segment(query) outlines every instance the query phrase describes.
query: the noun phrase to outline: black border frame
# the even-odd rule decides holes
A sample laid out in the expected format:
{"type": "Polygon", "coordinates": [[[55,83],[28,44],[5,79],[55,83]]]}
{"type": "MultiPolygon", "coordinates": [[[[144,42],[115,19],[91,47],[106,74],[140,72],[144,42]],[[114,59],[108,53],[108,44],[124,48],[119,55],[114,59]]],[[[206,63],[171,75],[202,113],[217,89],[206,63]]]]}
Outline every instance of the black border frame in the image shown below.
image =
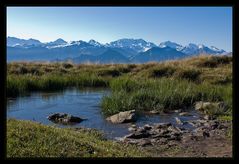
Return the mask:
{"type": "MultiPolygon", "coordinates": [[[[95,0],[81,1],[79,2],[71,0],[54,1],[40,0],[20,0],[0,0],[1,12],[1,20],[3,21],[1,29],[2,34],[2,39],[0,39],[0,43],[1,49],[4,53],[0,53],[0,65],[1,69],[0,74],[0,85],[1,89],[0,91],[1,95],[0,100],[1,100],[0,107],[1,114],[0,125],[0,132],[2,135],[1,143],[2,141],[2,146],[0,150],[1,156],[4,159],[8,159],[6,156],[6,93],[6,32],[6,10],[8,6],[36,6],[40,7],[49,6],[54,6],[58,7],[63,6],[107,6],[111,7],[115,6],[120,7],[125,7],[129,6],[134,7],[164,6],[171,7],[208,7],[214,7],[227,6],[233,8],[233,57],[233,158],[205,158],[208,159],[226,159],[233,160],[238,159],[239,154],[238,149],[238,132],[239,128],[236,126],[239,126],[239,110],[237,112],[238,106],[235,99],[239,97],[239,93],[236,89],[239,82],[236,75],[237,70],[239,70],[238,64],[239,60],[238,42],[238,33],[239,27],[238,22],[239,18],[238,13],[238,2],[230,0],[220,0],[215,1],[203,0],[193,0],[195,1],[185,0],[181,1],[177,0],[122,0],[103,0],[99,1],[95,0]]],[[[138,159],[206,159],[204,158],[191,157],[187,158],[177,158],[172,157],[168,158],[135,158],[138,159]]],[[[53,159],[51,158],[8,158],[11,159],[53,159]]],[[[84,158],[67,158],[70,159],[86,159],[84,158]]],[[[63,159],[61,158],[52,158],[55,159],[63,159]]],[[[95,159],[101,159],[100,157],[95,159]]],[[[111,158],[105,158],[108,159],[113,159],[111,158]]]]}

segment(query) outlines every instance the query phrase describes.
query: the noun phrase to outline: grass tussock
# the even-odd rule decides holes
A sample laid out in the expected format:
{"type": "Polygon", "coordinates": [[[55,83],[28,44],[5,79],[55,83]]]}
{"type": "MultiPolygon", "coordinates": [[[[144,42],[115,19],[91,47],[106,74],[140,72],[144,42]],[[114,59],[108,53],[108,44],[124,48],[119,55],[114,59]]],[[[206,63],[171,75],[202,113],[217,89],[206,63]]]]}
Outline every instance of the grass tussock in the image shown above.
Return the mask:
{"type": "Polygon", "coordinates": [[[9,119],[7,122],[7,158],[32,157],[74,157],[78,158],[83,157],[136,157],[147,156],[147,154],[137,149],[133,146],[127,146],[114,142],[105,140],[102,136],[98,131],[93,130],[77,129],[79,130],[71,129],[65,129],[48,126],[41,125],[41,124],[28,121],[20,121],[9,119]]]}
{"type": "Polygon", "coordinates": [[[228,56],[216,57],[218,56],[212,56],[210,57],[205,60],[204,58],[204,60],[202,59],[198,64],[197,62],[197,66],[202,67],[207,67],[211,68],[218,67],[218,66],[232,63],[232,57],[228,56]]]}

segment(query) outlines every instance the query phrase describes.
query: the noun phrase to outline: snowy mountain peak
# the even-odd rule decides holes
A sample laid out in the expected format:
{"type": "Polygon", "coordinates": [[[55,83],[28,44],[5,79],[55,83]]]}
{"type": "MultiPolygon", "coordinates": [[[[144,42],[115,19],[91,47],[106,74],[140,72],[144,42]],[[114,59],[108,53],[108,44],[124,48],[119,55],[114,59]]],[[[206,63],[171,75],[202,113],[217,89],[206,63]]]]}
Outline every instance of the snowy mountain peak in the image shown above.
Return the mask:
{"type": "Polygon", "coordinates": [[[46,43],[46,47],[48,48],[52,48],[61,47],[62,45],[66,45],[67,43],[67,42],[60,38],[56,40],[51,42],[46,43]]]}
{"type": "Polygon", "coordinates": [[[211,49],[214,51],[221,53],[224,53],[227,52],[222,49],[220,49],[214,46],[210,46],[210,50],[211,49]]]}
{"type": "Polygon", "coordinates": [[[164,48],[165,47],[169,47],[177,50],[178,51],[182,50],[183,46],[178,44],[174,42],[168,41],[164,41],[166,42],[161,42],[159,45],[159,47],[164,48]]]}
{"type": "Polygon", "coordinates": [[[182,52],[189,55],[202,54],[220,54],[225,53],[225,51],[221,49],[219,49],[214,46],[208,47],[202,44],[199,44],[197,45],[193,43],[191,43],[189,44],[182,49],[182,52]]]}
{"type": "Polygon", "coordinates": [[[59,44],[64,44],[68,43],[64,40],[60,38],[56,40],[52,43],[59,44]]]}
{"type": "Polygon", "coordinates": [[[102,46],[102,44],[92,39],[91,40],[90,39],[88,43],[94,46],[99,46],[97,47],[102,46]]]}
{"type": "Polygon", "coordinates": [[[83,41],[81,40],[78,41],[71,41],[70,44],[73,45],[79,45],[86,42],[83,41]]]}
{"type": "Polygon", "coordinates": [[[17,46],[30,46],[35,45],[39,45],[43,44],[38,40],[34,39],[31,38],[27,40],[25,39],[21,39],[14,37],[12,37],[8,36],[7,39],[7,46],[14,46],[12,47],[17,46]]]}
{"type": "Polygon", "coordinates": [[[108,44],[106,45],[108,46],[120,48],[126,48],[131,49],[137,52],[143,52],[153,47],[156,47],[156,45],[150,42],[148,42],[142,39],[135,39],[123,38],[125,39],[121,39],[111,42],[108,44]]]}
{"type": "Polygon", "coordinates": [[[198,47],[199,49],[203,49],[207,47],[206,46],[202,44],[199,44],[198,47]]]}
{"type": "Polygon", "coordinates": [[[185,47],[197,49],[199,47],[197,45],[193,43],[190,43],[185,47]]]}

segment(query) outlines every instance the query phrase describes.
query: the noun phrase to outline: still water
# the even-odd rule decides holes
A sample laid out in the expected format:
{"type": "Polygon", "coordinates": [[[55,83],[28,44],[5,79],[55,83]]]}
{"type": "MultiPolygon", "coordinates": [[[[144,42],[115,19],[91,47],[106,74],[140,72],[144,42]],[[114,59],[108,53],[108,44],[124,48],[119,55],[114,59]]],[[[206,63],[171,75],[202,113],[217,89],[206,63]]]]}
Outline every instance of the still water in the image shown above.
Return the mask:
{"type": "MultiPolygon", "coordinates": [[[[104,133],[105,137],[109,139],[113,139],[116,137],[121,137],[129,133],[128,128],[132,124],[113,124],[105,120],[104,116],[102,115],[101,110],[100,103],[103,96],[110,94],[110,91],[105,89],[87,89],[81,90],[72,88],[74,89],[69,89],[59,92],[38,92],[32,93],[27,96],[23,96],[15,98],[8,99],[7,104],[7,118],[13,118],[23,120],[30,120],[42,123],[43,124],[60,126],[61,127],[81,127],[92,128],[100,130],[104,133]],[[47,116],[54,113],[66,113],[87,119],[78,124],[72,125],[57,125],[48,120],[47,116]]],[[[138,126],[142,126],[146,124],[152,125],[151,124],[163,122],[170,122],[175,124],[175,117],[180,117],[183,121],[196,119],[201,116],[199,114],[192,110],[189,112],[194,116],[186,117],[180,116],[176,113],[159,115],[146,115],[144,114],[140,115],[136,123],[134,123],[138,126]]]]}

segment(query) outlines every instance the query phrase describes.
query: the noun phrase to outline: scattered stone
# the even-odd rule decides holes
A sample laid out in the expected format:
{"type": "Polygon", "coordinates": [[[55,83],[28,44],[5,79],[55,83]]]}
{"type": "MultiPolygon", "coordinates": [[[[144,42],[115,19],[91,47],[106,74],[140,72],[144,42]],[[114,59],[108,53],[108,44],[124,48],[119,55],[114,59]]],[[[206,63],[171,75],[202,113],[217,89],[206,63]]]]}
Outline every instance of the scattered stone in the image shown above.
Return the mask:
{"type": "Polygon", "coordinates": [[[121,112],[112,116],[108,117],[107,120],[112,122],[113,123],[124,123],[135,122],[136,120],[136,115],[135,110],[131,110],[129,111],[121,112]]]}
{"type": "Polygon", "coordinates": [[[136,131],[141,133],[145,133],[146,131],[147,130],[143,127],[139,127],[136,131]]]}
{"type": "Polygon", "coordinates": [[[131,131],[136,131],[138,129],[131,127],[129,127],[128,130],[131,131]]]}
{"type": "Polygon", "coordinates": [[[159,114],[161,112],[157,110],[152,110],[148,112],[151,114],[159,114]]]}
{"type": "Polygon", "coordinates": [[[206,120],[214,120],[216,118],[214,116],[210,115],[205,115],[203,118],[206,120]]]}
{"type": "Polygon", "coordinates": [[[182,122],[178,117],[175,117],[176,123],[182,125],[184,124],[183,120],[182,122]]]}
{"type": "Polygon", "coordinates": [[[182,131],[177,127],[171,126],[167,128],[169,129],[168,130],[174,133],[182,133],[182,131]]]}
{"type": "Polygon", "coordinates": [[[144,124],[144,129],[147,130],[153,129],[151,128],[153,127],[147,124],[145,126],[144,124]]]}
{"type": "Polygon", "coordinates": [[[196,127],[197,126],[195,122],[196,121],[188,121],[186,122],[194,127],[196,127]]]}
{"type": "Polygon", "coordinates": [[[178,116],[192,116],[190,113],[186,112],[182,112],[178,114],[180,115],[178,116]]]}
{"type": "Polygon", "coordinates": [[[180,109],[177,110],[174,110],[175,113],[179,113],[183,111],[180,109]]]}
{"type": "MultiPolygon", "coordinates": [[[[193,125],[194,127],[187,128],[187,126],[180,126],[174,125],[170,123],[158,123],[151,125],[147,124],[141,127],[131,126],[132,127],[128,128],[132,130],[130,134],[123,137],[123,141],[127,144],[133,144],[144,147],[145,146],[150,146],[150,145],[154,146],[163,145],[166,147],[170,147],[173,145],[181,144],[185,144],[196,141],[202,141],[210,137],[216,137],[220,135],[225,135],[227,131],[226,127],[229,127],[230,123],[214,120],[208,120],[204,119],[192,120],[184,122],[179,119],[178,122],[181,124],[186,122],[193,125]]],[[[177,120],[177,116],[175,119],[177,120]]]]}
{"type": "Polygon", "coordinates": [[[149,133],[147,133],[137,132],[139,131],[135,132],[125,136],[125,138],[129,138],[136,139],[145,138],[149,137],[149,133]]]}
{"type": "Polygon", "coordinates": [[[203,131],[203,137],[210,137],[210,136],[209,132],[205,131],[203,131]]]}
{"type": "Polygon", "coordinates": [[[69,114],[63,113],[54,113],[56,114],[49,115],[47,118],[51,121],[57,123],[68,124],[75,123],[79,123],[84,120],[85,119],[83,119],[79,117],[73,116],[69,114]]]}
{"type": "Polygon", "coordinates": [[[164,128],[166,128],[172,125],[171,123],[157,123],[157,125],[156,123],[154,127],[157,129],[164,128]]]}
{"type": "Polygon", "coordinates": [[[219,124],[219,122],[218,121],[214,121],[210,123],[210,129],[213,130],[217,128],[218,128],[219,124]]]}

